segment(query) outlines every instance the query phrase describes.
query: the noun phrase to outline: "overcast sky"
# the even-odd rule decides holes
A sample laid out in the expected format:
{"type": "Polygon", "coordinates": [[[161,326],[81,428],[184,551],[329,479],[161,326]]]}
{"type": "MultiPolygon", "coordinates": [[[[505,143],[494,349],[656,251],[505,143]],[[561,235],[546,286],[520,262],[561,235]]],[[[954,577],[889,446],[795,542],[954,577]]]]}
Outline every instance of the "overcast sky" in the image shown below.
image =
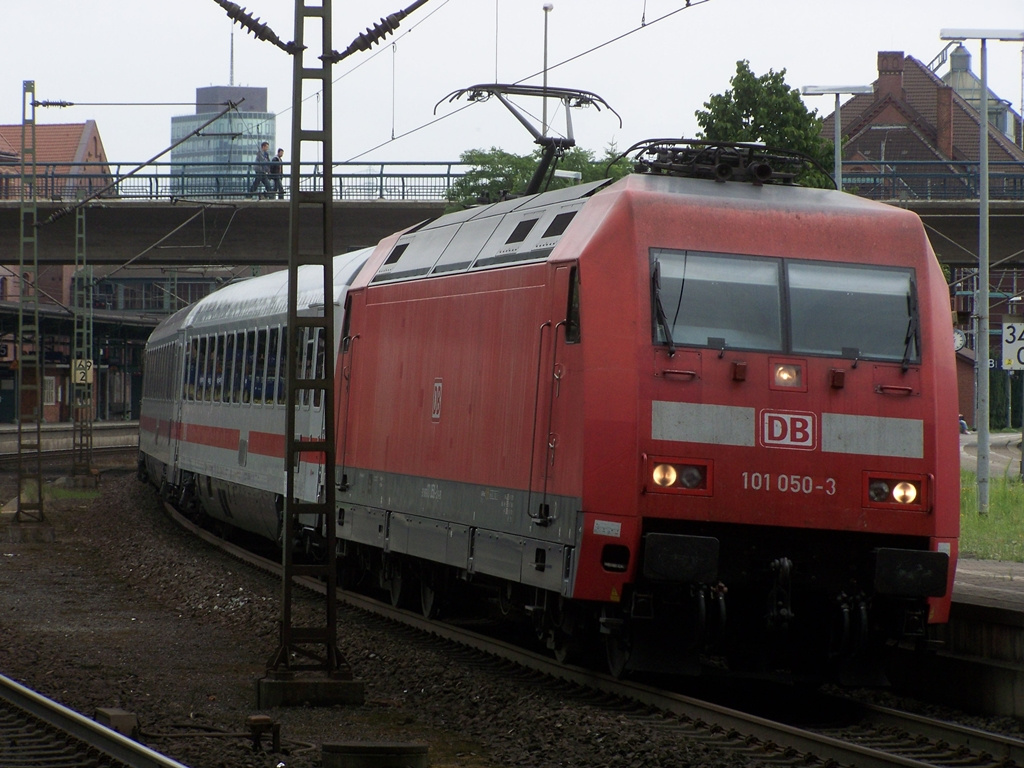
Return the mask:
{"type": "MultiPolygon", "coordinates": [[[[606,110],[572,110],[577,144],[600,154],[613,141],[621,151],[645,137],[694,136],[698,128],[694,116],[709,96],[727,90],[738,60],[748,59],[755,74],[784,70],[788,86],[870,84],[877,76],[877,51],[902,51],[927,64],[942,50],[941,28],[1024,29],[1024,1],[1012,0],[865,0],[846,4],[831,0],[693,0],[687,9],[685,0],[550,0],[554,8],[545,15],[544,0],[431,0],[404,20],[385,45],[354,55],[334,66],[334,159],[455,161],[465,149],[498,147],[517,154],[532,151],[532,137],[496,100],[470,106],[443,101],[450,92],[478,83],[542,82],[545,19],[547,15],[549,85],[587,90],[600,95],[623,119],[606,110]]],[[[195,87],[230,84],[232,23],[215,0],[3,0],[4,43],[0,46],[0,124],[21,123],[23,80],[34,80],[37,100],[71,100],[81,107],[36,110],[37,123],[74,123],[96,119],[109,160],[126,163],[148,160],[170,145],[170,117],[194,112],[195,87]]],[[[290,151],[291,57],[234,26],[233,84],[268,87],[269,110],[277,113],[277,144],[290,151]]],[[[343,51],[356,35],[382,17],[411,5],[413,0],[333,0],[333,48],[343,51]]],[[[1022,45],[993,41],[988,43],[989,87],[1021,112],[1022,45]]],[[[242,4],[286,41],[294,39],[294,0],[248,0],[242,4]]],[[[833,112],[833,97],[808,97],[808,105],[824,116],[833,112]]],[[[550,105],[552,129],[565,133],[564,115],[550,105]]],[[[973,72],[980,74],[979,43],[969,40],[973,72]]],[[[540,121],[540,100],[519,102],[540,121]]]]}

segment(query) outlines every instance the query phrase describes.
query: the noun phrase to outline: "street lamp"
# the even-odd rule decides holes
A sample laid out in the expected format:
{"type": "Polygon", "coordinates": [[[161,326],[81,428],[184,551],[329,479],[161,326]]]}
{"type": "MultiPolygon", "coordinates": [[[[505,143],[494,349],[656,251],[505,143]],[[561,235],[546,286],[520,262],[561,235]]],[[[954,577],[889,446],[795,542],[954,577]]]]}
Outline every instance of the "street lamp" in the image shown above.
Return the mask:
{"type": "Polygon", "coordinates": [[[801,87],[801,94],[810,96],[835,94],[834,129],[834,179],[836,186],[839,191],[843,190],[842,173],[840,98],[840,94],[873,94],[873,86],[819,86],[811,85],[801,87]]]}
{"type": "Polygon", "coordinates": [[[544,90],[543,105],[542,128],[542,136],[546,137],[548,125],[547,118],[547,104],[548,64],[548,16],[553,7],[553,3],[547,3],[543,4],[544,18],[543,66],[543,86],[544,90]]]}
{"type": "Polygon", "coordinates": [[[1024,41],[1024,30],[986,29],[942,29],[939,37],[946,41],[962,41],[968,39],[980,40],[980,68],[981,90],[979,109],[979,278],[975,311],[978,324],[975,359],[976,387],[976,424],[978,437],[977,460],[977,498],[979,515],[987,514],[989,503],[989,455],[990,451],[989,414],[989,396],[990,392],[988,367],[990,318],[989,292],[989,193],[988,129],[987,40],[1024,41]]]}

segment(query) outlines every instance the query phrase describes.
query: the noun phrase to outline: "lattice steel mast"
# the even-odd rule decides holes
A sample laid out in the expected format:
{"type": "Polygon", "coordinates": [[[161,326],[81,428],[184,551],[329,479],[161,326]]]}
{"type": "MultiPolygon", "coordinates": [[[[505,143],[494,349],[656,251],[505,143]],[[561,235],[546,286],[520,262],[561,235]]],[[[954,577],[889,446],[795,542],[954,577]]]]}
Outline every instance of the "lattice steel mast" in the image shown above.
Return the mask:
{"type": "Polygon", "coordinates": [[[73,426],[73,443],[72,474],[91,476],[92,463],[94,407],[93,398],[94,360],[93,356],[92,269],[87,265],[86,236],[86,207],[76,208],[76,246],[73,302],[74,322],[73,348],[71,357],[72,363],[71,405],[73,426]]]}
{"type": "Polygon", "coordinates": [[[295,0],[295,40],[285,44],[273,30],[230,0],[215,0],[233,19],[259,39],[270,42],[293,56],[291,157],[290,164],[289,277],[285,456],[286,486],[282,527],[283,601],[279,646],[266,665],[274,674],[288,674],[299,671],[323,671],[332,676],[351,678],[351,671],[337,648],[336,486],[335,481],[335,352],[333,262],[333,111],[331,65],[357,51],[367,49],[398,27],[401,20],[428,0],[418,0],[403,11],[392,14],[356,38],[342,54],[332,49],[332,0],[295,0]],[[299,576],[319,578],[326,584],[325,621],[323,626],[298,627],[293,625],[292,598],[294,579],[299,576]],[[321,563],[297,565],[293,560],[294,535],[300,519],[315,518],[325,537],[325,556],[321,563]],[[298,312],[298,276],[302,266],[313,266],[321,276],[323,305],[311,311],[298,312]],[[303,145],[324,162],[321,189],[300,190],[299,176],[303,145]],[[321,466],[317,501],[302,501],[296,497],[296,481],[302,462],[321,466]],[[295,420],[301,403],[322,403],[323,425],[310,423],[306,434],[300,434],[295,420]],[[314,64],[306,65],[306,31],[320,28],[322,53],[314,64]],[[318,112],[307,128],[303,119],[303,97],[306,85],[320,96],[318,112]]]}
{"type": "Polygon", "coordinates": [[[41,428],[43,417],[42,343],[39,315],[36,179],[36,162],[35,81],[23,81],[23,114],[21,138],[19,292],[18,334],[15,347],[17,389],[18,458],[17,462],[18,494],[16,520],[44,521],[44,507],[42,475],[41,428]]]}

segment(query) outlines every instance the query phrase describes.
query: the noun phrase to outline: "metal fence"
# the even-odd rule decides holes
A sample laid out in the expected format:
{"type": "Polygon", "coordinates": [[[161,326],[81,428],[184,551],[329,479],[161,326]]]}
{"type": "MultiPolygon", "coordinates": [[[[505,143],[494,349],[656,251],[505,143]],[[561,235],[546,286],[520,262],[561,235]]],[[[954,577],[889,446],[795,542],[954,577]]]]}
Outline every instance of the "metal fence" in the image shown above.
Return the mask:
{"type": "MultiPolygon", "coordinates": [[[[134,164],[85,163],[76,165],[41,164],[37,167],[36,200],[72,201],[104,189],[103,198],[134,200],[170,200],[184,198],[221,199],[243,199],[252,194],[274,195],[264,187],[252,192],[256,178],[254,165],[248,162],[233,165],[221,163],[152,163],[138,170],[134,164]]],[[[905,202],[978,200],[979,196],[979,163],[970,162],[912,161],[878,164],[847,160],[843,165],[844,189],[852,194],[876,200],[905,202]]],[[[337,200],[445,201],[452,187],[472,166],[454,162],[402,162],[358,163],[346,162],[333,165],[332,196],[337,200]]],[[[1024,201],[1024,162],[989,162],[990,200],[1024,201]]],[[[0,165],[0,200],[20,199],[20,168],[16,165],[0,165]]],[[[323,166],[319,163],[300,163],[299,190],[320,192],[323,188],[323,166]]],[[[291,191],[290,177],[287,171],[282,179],[286,198],[291,191]]]]}
{"type": "MultiPolygon", "coordinates": [[[[257,176],[253,163],[237,164],[215,163],[152,163],[141,168],[134,164],[84,163],[73,165],[39,164],[36,169],[35,196],[37,200],[71,201],[104,190],[102,198],[132,200],[171,200],[185,198],[221,199],[243,199],[251,195],[278,196],[262,185],[254,191],[257,176]]],[[[453,185],[470,167],[454,162],[388,162],[384,163],[338,163],[333,165],[332,194],[336,200],[368,200],[445,201],[453,185]]],[[[20,165],[2,165],[0,169],[0,199],[17,200],[21,195],[20,165]]],[[[321,192],[324,184],[323,164],[314,162],[300,164],[298,182],[300,190],[321,192]]],[[[286,198],[291,192],[290,165],[285,163],[282,184],[286,198]]]]}
{"type": "MultiPolygon", "coordinates": [[[[851,161],[843,163],[843,184],[845,191],[863,197],[877,200],[906,202],[979,200],[979,162],[910,161],[878,164],[851,161]]],[[[991,200],[1024,201],[1024,162],[989,162],[989,195],[991,200]]]]}

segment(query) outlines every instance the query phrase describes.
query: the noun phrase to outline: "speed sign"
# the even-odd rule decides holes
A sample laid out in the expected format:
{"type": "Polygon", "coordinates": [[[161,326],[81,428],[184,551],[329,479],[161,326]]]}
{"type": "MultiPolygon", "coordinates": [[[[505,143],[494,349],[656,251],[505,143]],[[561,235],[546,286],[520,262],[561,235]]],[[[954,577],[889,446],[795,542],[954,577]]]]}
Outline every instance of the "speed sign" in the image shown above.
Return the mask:
{"type": "Polygon", "coordinates": [[[1004,370],[1024,370],[1024,323],[1004,323],[1002,327],[1002,366],[1004,370]]]}

